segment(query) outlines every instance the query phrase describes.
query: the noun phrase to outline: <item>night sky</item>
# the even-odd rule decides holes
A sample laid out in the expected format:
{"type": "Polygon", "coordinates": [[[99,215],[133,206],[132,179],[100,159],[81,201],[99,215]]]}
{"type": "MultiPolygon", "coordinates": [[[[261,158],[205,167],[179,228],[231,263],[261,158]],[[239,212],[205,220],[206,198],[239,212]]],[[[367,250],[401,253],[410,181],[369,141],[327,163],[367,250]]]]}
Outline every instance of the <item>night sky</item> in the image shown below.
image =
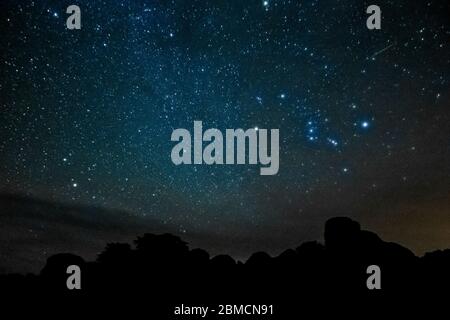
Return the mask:
{"type": "Polygon", "coordinates": [[[330,217],[344,215],[352,217],[387,240],[399,242],[417,253],[450,246],[450,46],[450,6],[448,1],[313,1],[279,0],[213,1],[197,0],[149,1],[6,1],[0,3],[0,193],[18,194],[69,205],[82,205],[115,209],[136,214],[136,221],[155,221],[183,237],[202,233],[202,241],[196,245],[215,250],[221,238],[220,250],[242,257],[258,249],[275,253],[306,240],[320,240],[324,222],[330,217]],[[259,165],[174,165],[170,159],[172,131],[177,128],[193,129],[193,120],[203,121],[203,128],[263,128],[280,130],[280,167],[277,176],[260,176],[259,165]],[[81,30],[67,30],[65,9],[73,3],[81,7],[81,30]],[[378,4],[382,11],[381,30],[368,30],[366,9],[369,4],[378,4]]]}

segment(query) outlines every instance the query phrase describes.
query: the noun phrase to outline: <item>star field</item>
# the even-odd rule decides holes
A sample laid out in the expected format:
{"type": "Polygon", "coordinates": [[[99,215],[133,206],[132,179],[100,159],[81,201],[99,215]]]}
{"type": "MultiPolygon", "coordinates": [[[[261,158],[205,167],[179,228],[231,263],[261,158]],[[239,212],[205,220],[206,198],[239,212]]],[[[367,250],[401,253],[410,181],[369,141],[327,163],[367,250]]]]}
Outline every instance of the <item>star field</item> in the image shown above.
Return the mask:
{"type": "Polygon", "coordinates": [[[66,8],[74,1],[1,1],[0,102],[0,191],[20,193],[51,200],[126,210],[143,217],[155,218],[183,233],[203,233],[229,238],[231,243],[242,238],[252,238],[251,245],[260,249],[275,249],[306,239],[320,237],[319,228],[328,217],[339,215],[353,216],[387,237],[409,244],[420,251],[433,245],[442,245],[446,236],[431,228],[436,225],[448,226],[450,173],[449,124],[450,30],[447,1],[377,1],[382,11],[382,30],[366,29],[368,1],[296,1],[292,0],[212,1],[197,0],[149,1],[89,1],[76,1],[82,12],[82,30],[66,30],[66,8]],[[276,128],[280,130],[280,170],[276,176],[260,176],[258,166],[175,166],[170,159],[172,131],[177,128],[192,130],[194,120],[203,121],[204,128],[276,128]],[[416,240],[413,231],[421,229],[423,238],[416,240]]]}

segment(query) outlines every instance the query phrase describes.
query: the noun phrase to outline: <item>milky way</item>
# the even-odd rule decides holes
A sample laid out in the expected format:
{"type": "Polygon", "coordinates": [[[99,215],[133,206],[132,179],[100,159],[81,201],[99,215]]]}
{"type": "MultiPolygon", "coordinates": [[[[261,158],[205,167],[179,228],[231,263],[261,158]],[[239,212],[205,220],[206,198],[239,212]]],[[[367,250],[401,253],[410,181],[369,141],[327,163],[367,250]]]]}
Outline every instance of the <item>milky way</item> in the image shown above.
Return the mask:
{"type": "Polygon", "coordinates": [[[0,103],[0,192],[24,194],[53,201],[117,209],[132,212],[144,218],[155,219],[183,234],[199,233],[227,239],[230,249],[278,251],[305,239],[320,239],[323,222],[330,216],[349,215],[391,240],[408,245],[417,252],[449,245],[450,185],[449,105],[450,47],[449,4],[445,1],[376,1],[382,11],[382,30],[368,30],[366,24],[368,3],[353,1],[216,1],[195,0],[151,1],[8,1],[1,2],[0,103]],[[276,176],[259,176],[259,167],[246,165],[207,166],[203,165],[175,166],[170,159],[172,131],[177,128],[192,128],[194,120],[203,121],[206,128],[275,128],[280,130],[280,169],[276,176]],[[81,7],[82,30],[66,30],[66,7],[76,3],[81,7]]]}

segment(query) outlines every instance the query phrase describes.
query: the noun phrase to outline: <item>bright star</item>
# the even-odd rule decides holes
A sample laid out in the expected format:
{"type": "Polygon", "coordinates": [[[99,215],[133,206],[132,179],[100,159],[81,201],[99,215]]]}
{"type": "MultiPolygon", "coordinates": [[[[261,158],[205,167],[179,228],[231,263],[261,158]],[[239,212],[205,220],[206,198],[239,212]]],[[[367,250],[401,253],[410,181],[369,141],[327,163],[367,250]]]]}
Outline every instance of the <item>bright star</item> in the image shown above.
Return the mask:
{"type": "Polygon", "coordinates": [[[337,146],[338,144],[339,143],[335,140],[330,138],[327,139],[328,141],[329,142],[334,146],[337,146]]]}
{"type": "Polygon", "coordinates": [[[368,128],[369,126],[369,122],[365,121],[364,120],[361,124],[361,127],[364,128],[368,128]]]}

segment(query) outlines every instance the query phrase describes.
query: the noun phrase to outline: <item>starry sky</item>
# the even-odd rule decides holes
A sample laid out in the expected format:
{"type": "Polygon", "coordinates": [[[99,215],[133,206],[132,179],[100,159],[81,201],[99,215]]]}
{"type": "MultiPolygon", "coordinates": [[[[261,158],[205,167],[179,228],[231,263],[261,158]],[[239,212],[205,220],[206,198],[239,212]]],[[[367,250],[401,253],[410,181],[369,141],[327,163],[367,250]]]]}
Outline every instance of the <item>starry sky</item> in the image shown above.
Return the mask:
{"type": "Polygon", "coordinates": [[[203,234],[199,246],[208,248],[221,250],[241,257],[259,249],[274,253],[305,240],[320,240],[324,222],[330,217],[342,215],[351,216],[386,239],[406,245],[417,253],[450,246],[450,85],[450,6],[446,0],[421,1],[289,0],[236,0],[60,1],[4,1],[0,5],[0,193],[17,194],[73,205],[93,206],[133,213],[139,221],[155,221],[182,236],[203,234]],[[280,170],[275,176],[259,176],[259,165],[193,165],[175,166],[170,159],[172,131],[177,128],[193,129],[193,120],[203,121],[203,128],[263,128],[280,130],[280,170]],[[76,3],[81,9],[81,30],[67,30],[65,8],[76,3]],[[366,8],[375,2],[382,10],[381,30],[368,30],[366,8]]]}

